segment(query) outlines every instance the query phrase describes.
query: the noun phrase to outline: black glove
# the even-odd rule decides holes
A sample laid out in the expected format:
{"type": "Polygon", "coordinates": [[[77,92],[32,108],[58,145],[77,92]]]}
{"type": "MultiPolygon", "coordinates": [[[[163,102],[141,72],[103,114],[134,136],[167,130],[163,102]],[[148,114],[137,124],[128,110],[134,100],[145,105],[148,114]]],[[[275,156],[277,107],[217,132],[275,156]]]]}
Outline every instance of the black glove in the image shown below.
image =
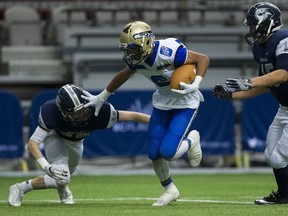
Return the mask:
{"type": "Polygon", "coordinates": [[[219,84],[217,84],[213,89],[213,95],[218,98],[221,99],[228,100],[232,100],[232,91],[229,89],[219,84]]]}
{"type": "Polygon", "coordinates": [[[252,88],[252,84],[250,79],[242,78],[227,78],[225,83],[229,89],[234,92],[235,91],[246,91],[251,89],[252,88]]]}

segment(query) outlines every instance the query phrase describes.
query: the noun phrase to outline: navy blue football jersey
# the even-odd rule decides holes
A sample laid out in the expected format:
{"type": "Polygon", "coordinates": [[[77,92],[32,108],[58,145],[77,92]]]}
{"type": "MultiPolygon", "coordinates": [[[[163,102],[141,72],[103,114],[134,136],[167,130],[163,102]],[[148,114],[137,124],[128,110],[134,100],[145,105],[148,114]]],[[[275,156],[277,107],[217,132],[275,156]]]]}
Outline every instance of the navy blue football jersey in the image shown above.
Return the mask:
{"type": "Polygon", "coordinates": [[[112,105],[108,103],[104,103],[99,112],[98,116],[94,116],[94,107],[91,107],[92,111],[91,116],[85,125],[76,127],[69,124],[69,122],[64,119],[61,113],[56,104],[56,100],[50,100],[43,104],[40,109],[39,117],[38,121],[40,127],[46,130],[54,130],[61,136],[66,139],[74,141],[80,140],[84,138],[88,135],[95,130],[104,129],[111,127],[118,119],[118,111],[114,109],[112,105]]]}
{"type": "MultiPolygon", "coordinates": [[[[283,69],[288,71],[288,29],[284,30],[280,30],[276,32],[269,38],[267,42],[263,44],[257,43],[254,45],[252,51],[253,51],[254,59],[259,65],[259,76],[261,76],[271,72],[278,69],[283,69]]],[[[272,93],[276,98],[280,104],[284,106],[288,106],[288,82],[286,82],[276,86],[271,86],[272,93]]]]}

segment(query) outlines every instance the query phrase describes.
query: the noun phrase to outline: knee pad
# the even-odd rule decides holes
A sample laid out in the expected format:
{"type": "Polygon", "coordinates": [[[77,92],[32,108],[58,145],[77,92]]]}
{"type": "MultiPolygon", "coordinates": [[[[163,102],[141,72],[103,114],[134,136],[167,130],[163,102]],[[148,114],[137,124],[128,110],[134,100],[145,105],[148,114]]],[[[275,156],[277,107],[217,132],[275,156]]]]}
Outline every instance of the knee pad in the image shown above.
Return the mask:
{"type": "Polygon", "coordinates": [[[265,153],[265,159],[268,165],[269,165],[273,168],[276,169],[283,168],[287,166],[287,162],[284,158],[281,153],[280,154],[277,148],[273,150],[272,153],[269,154],[266,150],[265,153]]]}

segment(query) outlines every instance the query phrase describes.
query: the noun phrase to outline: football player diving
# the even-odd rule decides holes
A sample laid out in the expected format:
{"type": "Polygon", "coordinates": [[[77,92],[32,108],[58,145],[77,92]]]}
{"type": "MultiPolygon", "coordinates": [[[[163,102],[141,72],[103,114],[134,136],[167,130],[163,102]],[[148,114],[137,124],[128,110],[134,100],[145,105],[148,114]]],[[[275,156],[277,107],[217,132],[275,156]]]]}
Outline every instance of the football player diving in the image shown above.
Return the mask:
{"type": "Polygon", "coordinates": [[[46,174],[23,182],[12,185],[9,190],[8,204],[12,206],[21,206],[22,200],[25,194],[33,190],[53,188],[57,189],[60,199],[63,204],[74,204],[73,196],[68,187],[72,175],[75,171],[82,157],[83,151],[83,139],[95,130],[101,130],[112,127],[118,121],[133,121],[148,124],[150,116],[148,115],[136,112],[115,110],[111,104],[105,102],[99,111],[97,116],[94,115],[96,109],[92,107],[83,107],[88,101],[80,97],[89,93],[76,85],[66,84],[59,89],[56,99],[48,101],[41,106],[38,120],[39,124],[30,138],[26,147],[46,174]],[[38,146],[43,143],[46,156],[46,159],[38,146]]]}
{"type": "Polygon", "coordinates": [[[127,66],[117,73],[105,89],[99,94],[95,96],[89,94],[83,97],[89,101],[84,107],[92,106],[95,107],[96,116],[102,105],[114,91],[115,91],[137,72],[142,74],[155,85],[156,90],[153,96],[153,109],[149,125],[148,134],[148,156],[152,161],[153,168],[163,188],[164,192],[161,196],[152,206],[165,206],[179,198],[180,194],[174,183],[170,174],[169,161],[175,160],[181,157],[184,153],[188,152],[188,156],[191,166],[198,166],[202,158],[202,151],[200,145],[200,136],[198,130],[192,130],[192,121],[196,116],[200,101],[203,101],[203,97],[199,89],[200,84],[207,70],[210,60],[206,55],[189,50],[181,41],[176,38],[169,38],[156,40],[151,28],[147,23],[140,21],[135,21],[127,24],[123,29],[120,35],[120,49],[123,53],[123,60],[126,62],[127,66]],[[190,84],[180,83],[182,90],[170,89],[170,78],[176,68],[185,64],[192,64],[196,65],[197,71],[194,82],[190,84]]]}
{"type": "Polygon", "coordinates": [[[282,25],[281,12],[278,7],[273,4],[266,2],[259,2],[250,7],[247,13],[244,23],[249,27],[249,32],[243,36],[250,46],[252,46],[252,50],[255,61],[259,64],[259,76],[250,79],[242,78],[226,78],[226,86],[218,85],[214,86],[214,95],[220,99],[236,100],[254,97],[258,95],[266,93],[270,90],[279,103],[279,108],[269,128],[266,139],[265,160],[272,168],[278,188],[269,195],[263,198],[255,200],[255,204],[288,204],[288,29],[281,30],[282,25]]]}

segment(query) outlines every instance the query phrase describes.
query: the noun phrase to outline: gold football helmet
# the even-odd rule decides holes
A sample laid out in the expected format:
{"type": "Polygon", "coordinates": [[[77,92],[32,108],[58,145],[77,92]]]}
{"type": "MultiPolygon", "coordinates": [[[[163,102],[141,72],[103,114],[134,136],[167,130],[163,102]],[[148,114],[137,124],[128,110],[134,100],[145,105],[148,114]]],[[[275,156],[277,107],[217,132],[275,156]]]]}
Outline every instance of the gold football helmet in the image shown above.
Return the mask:
{"type": "Polygon", "coordinates": [[[127,63],[131,65],[136,65],[144,61],[148,57],[151,52],[152,51],[155,38],[154,34],[152,33],[151,28],[147,23],[140,21],[134,21],[129,23],[123,28],[123,29],[120,35],[120,43],[119,47],[124,53],[123,60],[127,63]]]}

